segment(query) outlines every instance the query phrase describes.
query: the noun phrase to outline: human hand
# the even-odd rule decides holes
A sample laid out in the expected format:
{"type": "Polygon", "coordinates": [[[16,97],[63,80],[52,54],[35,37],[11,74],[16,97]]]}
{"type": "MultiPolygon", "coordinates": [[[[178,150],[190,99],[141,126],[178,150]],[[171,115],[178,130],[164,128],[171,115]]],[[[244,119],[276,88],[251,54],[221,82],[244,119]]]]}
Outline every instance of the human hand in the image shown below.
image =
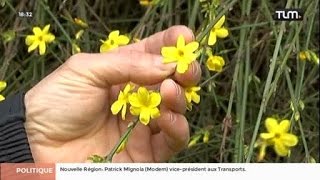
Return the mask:
{"type": "Polygon", "coordinates": [[[98,54],[78,54],[73,56],[57,69],[41,81],[37,85],[27,92],[25,97],[26,111],[26,121],[25,125],[31,149],[35,162],[85,162],[89,156],[96,154],[104,156],[109,153],[122,134],[126,131],[129,121],[122,120],[120,116],[113,116],[110,110],[110,106],[117,98],[118,94],[124,83],[131,82],[141,85],[151,85],[155,87],[159,87],[162,100],[160,108],[161,114],[159,118],[152,120],[150,124],[146,126],[139,123],[132,132],[126,147],[122,152],[114,156],[113,162],[162,162],[167,160],[185,147],[189,139],[189,130],[188,123],[184,115],[186,107],[183,86],[194,85],[200,80],[201,70],[199,64],[195,61],[184,75],[175,73],[175,64],[162,64],[161,47],[175,45],[178,35],[183,35],[188,43],[194,38],[191,30],[183,26],[175,26],[151,36],[137,43],[119,48],[111,52],[98,54]]]}

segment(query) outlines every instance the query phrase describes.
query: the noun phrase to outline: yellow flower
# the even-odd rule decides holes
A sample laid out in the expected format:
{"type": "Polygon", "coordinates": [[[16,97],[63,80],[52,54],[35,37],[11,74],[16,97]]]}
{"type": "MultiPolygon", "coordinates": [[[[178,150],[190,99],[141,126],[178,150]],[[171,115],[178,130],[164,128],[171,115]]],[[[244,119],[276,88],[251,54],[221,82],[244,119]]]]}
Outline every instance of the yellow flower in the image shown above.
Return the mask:
{"type": "Polygon", "coordinates": [[[229,34],[227,29],[223,27],[222,27],[225,21],[225,15],[221,17],[211,30],[209,35],[208,44],[209,45],[214,45],[216,43],[217,37],[220,38],[224,38],[228,36],[228,34],[229,34]]]}
{"type": "Polygon", "coordinates": [[[119,35],[120,33],[120,31],[116,30],[117,31],[112,31],[108,36],[108,37],[105,41],[101,40],[102,44],[100,47],[100,52],[106,52],[108,51],[116,48],[123,45],[127,45],[129,42],[129,38],[127,36],[123,35],[119,35]]]}
{"type": "Polygon", "coordinates": [[[305,60],[311,61],[318,65],[319,65],[319,56],[318,58],[317,54],[310,50],[307,50],[299,52],[299,59],[302,61],[307,61],[305,60]]]}
{"type": "Polygon", "coordinates": [[[146,125],[149,123],[150,119],[152,119],[156,118],[160,116],[160,112],[157,106],[159,106],[161,102],[161,97],[159,93],[155,92],[149,91],[144,87],[140,87],[136,93],[132,93],[132,94],[129,98],[130,106],[131,104],[130,110],[131,114],[138,116],[139,114],[139,119],[142,124],[146,125]]]}
{"type": "Polygon", "coordinates": [[[188,43],[186,46],[184,36],[180,35],[177,40],[176,47],[170,46],[172,47],[162,47],[161,52],[161,53],[164,58],[162,63],[166,63],[177,62],[177,72],[180,73],[184,73],[188,68],[189,64],[190,64],[195,60],[197,56],[197,55],[193,52],[197,50],[199,46],[199,42],[194,42],[188,43]]]}
{"type": "Polygon", "coordinates": [[[204,143],[208,143],[210,135],[210,133],[207,129],[204,133],[203,137],[203,141],[204,143]]]}
{"type": "MultiPolygon", "coordinates": [[[[7,84],[6,82],[2,81],[0,81],[0,93],[2,91],[6,88],[7,84]]],[[[5,97],[4,96],[0,94],[0,101],[6,100],[5,99],[5,97]]]]}
{"type": "Polygon", "coordinates": [[[212,71],[214,71],[221,72],[224,65],[225,65],[225,61],[224,61],[223,57],[219,56],[209,56],[209,57],[206,63],[208,69],[212,71]]]}
{"type": "Polygon", "coordinates": [[[49,32],[50,24],[47,24],[41,31],[40,27],[34,27],[33,30],[34,35],[28,35],[25,40],[26,45],[29,46],[28,51],[29,52],[33,51],[34,50],[38,47],[39,47],[39,54],[42,55],[46,52],[46,43],[52,43],[50,42],[54,41],[55,37],[52,33],[49,32]]]}
{"type": "Polygon", "coordinates": [[[306,59],[310,59],[310,56],[308,52],[306,51],[303,51],[299,52],[299,59],[303,61],[308,60],[306,59]]]}
{"type": "Polygon", "coordinates": [[[151,4],[152,0],[139,0],[140,5],[145,6],[149,6],[151,4]]]}
{"type": "Polygon", "coordinates": [[[72,54],[76,54],[81,52],[81,48],[75,43],[72,43],[72,54]]]}
{"type": "Polygon", "coordinates": [[[118,100],[113,103],[111,107],[111,111],[113,115],[115,115],[119,113],[122,108],[121,115],[123,120],[125,120],[125,118],[127,107],[127,103],[129,103],[129,96],[131,95],[130,90],[131,92],[134,88],[134,86],[129,83],[125,86],[125,87],[123,91],[120,91],[119,95],[118,96],[118,100]]]}
{"type": "Polygon", "coordinates": [[[260,136],[261,139],[269,144],[273,145],[274,147],[275,152],[280,156],[287,156],[291,147],[295,146],[298,142],[298,138],[294,134],[288,133],[290,125],[290,121],[288,120],[282,120],[279,124],[276,119],[272,118],[267,118],[265,122],[266,130],[267,128],[268,133],[261,133],[260,136]]]}
{"type": "Polygon", "coordinates": [[[140,5],[143,6],[148,6],[157,4],[159,0],[139,0],[140,5]]]}
{"type": "Polygon", "coordinates": [[[82,29],[78,31],[75,35],[75,39],[78,40],[80,39],[84,32],[84,30],[82,29]]]}
{"type": "Polygon", "coordinates": [[[309,52],[311,57],[311,62],[312,60],[315,64],[319,65],[319,59],[318,55],[314,52],[310,50],[309,52]]]}
{"type": "Polygon", "coordinates": [[[87,28],[88,26],[88,24],[86,22],[79,18],[74,18],[74,23],[78,25],[83,28],[87,28]]]}
{"type": "Polygon", "coordinates": [[[193,135],[190,139],[190,140],[188,144],[188,148],[190,148],[197,144],[200,139],[202,135],[203,134],[197,134],[193,135]]]}
{"type": "Polygon", "coordinates": [[[200,102],[200,95],[197,94],[197,92],[202,88],[198,86],[191,86],[193,87],[189,87],[185,88],[185,95],[187,104],[187,108],[188,110],[192,110],[192,101],[197,104],[200,102]]]}

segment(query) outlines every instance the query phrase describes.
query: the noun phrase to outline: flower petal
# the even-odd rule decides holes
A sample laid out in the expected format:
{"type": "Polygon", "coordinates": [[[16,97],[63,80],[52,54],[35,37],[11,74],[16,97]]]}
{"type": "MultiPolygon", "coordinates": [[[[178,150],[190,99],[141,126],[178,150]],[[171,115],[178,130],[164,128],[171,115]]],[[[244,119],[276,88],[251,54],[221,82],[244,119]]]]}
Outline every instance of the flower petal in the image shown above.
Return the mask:
{"type": "Polygon", "coordinates": [[[265,156],[266,152],[267,143],[262,143],[260,147],[260,148],[258,156],[258,161],[257,159],[258,162],[263,160],[265,156]]]}
{"type": "Polygon", "coordinates": [[[113,115],[115,115],[119,113],[124,104],[124,102],[119,100],[118,100],[114,102],[111,107],[111,111],[113,115]]]}
{"type": "Polygon", "coordinates": [[[177,63],[177,72],[182,74],[186,72],[188,68],[188,64],[180,61],[180,62],[177,63]]]}
{"type": "Polygon", "coordinates": [[[273,133],[260,133],[260,138],[264,140],[268,140],[272,138],[274,138],[275,134],[273,133]]]}
{"type": "Polygon", "coordinates": [[[192,42],[188,44],[187,44],[185,48],[186,48],[186,51],[191,52],[193,52],[197,50],[199,46],[199,43],[197,42],[192,42]]]}
{"type": "Polygon", "coordinates": [[[278,140],[279,141],[275,141],[274,148],[274,149],[277,154],[277,155],[282,156],[286,156],[288,154],[289,150],[282,142],[278,140]]]}
{"type": "Polygon", "coordinates": [[[123,91],[124,94],[128,94],[132,89],[133,91],[134,86],[133,86],[129,83],[127,84],[126,85],[123,91]]]}
{"type": "Polygon", "coordinates": [[[42,30],[38,27],[34,27],[33,29],[33,33],[37,36],[42,35],[42,30]]]}
{"type": "Polygon", "coordinates": [[[122,45],[127,45],[128,44],[130,40],[127,36],[123,35],[121,35],[117,38],[117,42],[116,40],[117,44],[122,45]]]}
{"type": "Polygon", "coordinates": [[[158,108],[154,108],[149,111],[151,111],[150,114],[152,119],[154,119],[160,117],[160,112],[158,108]]]}
{"type": "Polygon", "coordinates": [[[216,42],[217,36],[216,38],[216,33],[211,31],[209,35],[208,44],[209,46],[210,44],[210,46],[215,44],[216,42]]]}
{"type": "Polygon", "coordinates": [[[218,61],[221,66],[224,66],[225,65],[225,61],[224,61],[223,57],[219,56],[213,56],[214,61],[218,61]]]}
{"type": "Polygon", "coordinates": [[[177,46],[176,44],[177,48],[178,49],[182,49],[185,45],[185,40],[183,36],[181,35],[179,35],[177,41],[177,46]]]}
{"type": "Polygon", "coordinates": [[[138,94],[138,98],[141,104],[145,105],[148,104],[149,100],[150,96],[149,98],[149,93],[147,89],[144,87],[140,87],[137,92],[138,94]]]}
{"type": "Polygon", "coordinates": [[[150,111],[149,113],[148,109],[143,109],[140,114],[139,119],[142,124],[147,125],[148,125],[148,124],[150,120],[150,111]]]}
{"type": "Polygon", "coordinates": [[[212,56],[213,57],[208,58],[207,62],[206,63],[207,68],[211,71],[215,71],[220,72],[222,71],[222,66],[220,61],[216,59],[212,56]]]}
{"type": "Polygon", "coordinates": [[[192,101],[192,97],[191,92],[186,91],[185,94],[186,99],[187,103],[191,103],[192,101]]]}
{"type": "Polygon", "coordinates": [[[282,120],[279,125],[278,127],[278,131],[282,133],[284,133],[288,132],[288,131],[290,127],[290,121],[288,120],[282,120]]]}
{"type": "Polygon", "coordinates": [[[297,136],[296,136],[292,134],[284,133],[286,134],[282,134],[281,136],[281,140],[285,146],[291,147],[297,145],[298,141],[298,140],[297,136]]]}
{"type": "Polygon", "coordinates": [[[163,47],[161,50],[161,54],[164,58],[165,57],[163,61],[163,63],[167,63],[176,62],[177,60],[176,55],[177,51],[176,47],[163,47]]]}
{"type": "Polygon", "coordinates": [[[196,92],[202,89],[201,88],[200,86],[195,86],[191,88],[192,90],[192,91],[196,92]]]}
{"type": "Polygon", "coordinates": [[[196,94],[198,93],[193,92],[192,94],[192,98],[193,102],[197,103],[197,105],[200,101],[200,95],[196,94]]]}
{"type": "Polygon", "coordinates": [[[45,26],[42,32],[45,34],[47,34],[49,32],[50,24],[49,24],[45,26]]]}
{"type": "Polygon", "coordinates": [[[161,97],[159,93],[153,92],[150,94],[150,99],[149,106],[153,108],[159,106],[161,102],[161,97]]]}
{"type": "Polygon", "coordinates": [[[129,102],[131,106],[136,107],[141,107],[142,105],[140,101],[139,102],[138,94],[136,93],[132,93],[129,97],[129,102]]]}
{"type": "Polygon", "coordinates": [[[39,44],[39,54],[42,55],[46,52],[46,45],[44,41],[41,41],[39,44]]]}
{"type": "Polygon", "coordinates": [[[0,92],[6,88],[7,84],[5,81],[0,81],[0,92]]]}
{"type": "Polygon", "coordinates": [[[112,31],[108,36],[109,39],[113,39],[113,40],[117,39],[120,33],[120,31],[118,30],[114,30],[116,31],[112,31]]]}
{"type": "Polygon", "coordinates": [[[53,40],[54,42],[55,36],[53,34],[49,33],[50,34],[46,34],[43,36],[43,40],[48,43],[52,42],[53,40]]]}
{"type": "Polygon", "coordinates": [[[141,110],[141,108],[130,106],[130,113],[133,115],[138,116],[140,114],[141,110]]]}
{"type": "Polygon", "coordinates": [[[125,120],[125,118],[127,107],[127,103],[124,103],[122,109],[121,114],[122,120],[125,120]]]}
{"type": "Polygon", "coordinates": [[[225,21],[225,15],[223,15],[214,26],[214,28],[221,28],[225,21]]]}
{"type": "Polygon", "coordinates": [[[109,44],[110,43],[103,43],[100,47],[100,53],[106,52],[110,50],[111,48],[109,44]]]}
{"type": "Polygon", "coordinates": [[[5,97],[0,94],[0,101],[1,101],[5,100],[5,97]]]}
{"type": "Polygon", "coordinates": [[[182,61],[188,64],[189,64],[196,60],[196,54],[189,52],[185,52],[185,56],[184,57],[179,59],[179,61],[182,61]]]}
{"type": "Polygon", "coordinates": [[[26,45],[31,46],[29,45],[33,44],[36,39],[36,36],[34,35],[28,35],[25,40],[26,45]]]}
{"type": "Polygon", "coordinates": [[[215,30],[216,36],[220,38],[224,38],[228,36],[229,34],[228,30],[225,28],[220,28],[215,30]]]}
{"type": "Polygon", "coordinates": [[[265,122],[265,126],[268,132],[273,133],[277,132],[278,126],[278,121],[276,119],[272,118],[267,118],[265,122]]]}
{"type": "Polygon", "coordinates": [[[35,41],[29,46],[28,51],[29,52],[30,52],[34,50],[38,47],[39,43],[39,41],[35,41]]]}

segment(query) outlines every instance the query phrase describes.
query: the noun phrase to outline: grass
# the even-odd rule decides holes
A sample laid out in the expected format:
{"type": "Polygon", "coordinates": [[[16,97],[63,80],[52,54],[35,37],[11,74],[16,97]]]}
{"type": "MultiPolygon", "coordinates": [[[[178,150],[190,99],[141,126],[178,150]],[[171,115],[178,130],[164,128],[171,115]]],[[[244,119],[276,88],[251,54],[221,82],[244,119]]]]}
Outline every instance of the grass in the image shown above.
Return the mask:
{"type": "Polygon", "coordinates": [[[201,64],[203,73],[200,85],[202,87],[200,104],[195,106],[187,115],[191,130],[191,136],[198,132],[206,130],[210,132],[210,137],[208,143],[204,143],[200,140],[196,145],[185,150],[172,158],[169,162],[257,162],[256,156],[259,150],[253,147],[260,132],[265,131],[263,124],[266,117],[277,117],[292,120],[290,131],[299,137],[299,144],[293,148],[290,157],[280,158],[276,156],[272,149],[268,149],[264,162],[302,162],[319,161],[319,66],[309,61],[302,61],[297,57],[300,51],[309,49],[319,54],[319,15],[316,13],[319,5],[317,0],[260,1],[244,0],[231,0],[221,1],[219,7],[207,6],[209,1],[187,0],[163,0],[157,5],[146,7],[140,6],[138,1],[115,0],[105,1],[82,1],[60,0],[55,1],[39,0],[22,1],[12,0],[0,0],[6,4],[0,8],[1,19],[0,24],[1,43],[0,50],[0,80],[5,80],[9,86],[1,93],[7,96],[22,90],[28,90],[72,55],[72,43],[76,32],[81,29],[73,23],[73,18],[78,17],[86,21],[89,25],[81,39],[77,41],[83,52],[99,52],[100,39],[104,39],[111,30],[117,29],[133,38],[143,38],[177,24],[187,25],[195,32],[197,40],[202,44],[198,60],[201,64]],[[35,53],[27,54],[27,48],[24,42],[26,35],[30,34],[33,26],[43,26],[51,23],[51,30],[56,36],[56,41],[50,45],[46,56],[39,56],[35,53]],[[207,34],[222,15],[226,15],[226,26],[229,30],[229,36],[224,39],[219,39],[213,47],[206,46],[207,34]],[[272,17],[275,8],[301,8],[304,12],[304,19],[300,21],[274,21],[272,17]],[[214,53],[224,57],[226,64],[222,72],[218,73],[209,71],[205,64],[207,57],[205,48],[211,48],[214,53]],[[13,29],[16,35],[12,41],[5,42],[3,36],[13,29]],[[32,17],[18,17],[18,12],[32,12],[32,17]],[[205,15],[206,9],[215,13],[216,18],[210,19],[205,15]],[[299,101],[304,102],[304,109],[300,108],[299,101]],[[294,108],[293,112],[290,107],[290,101],[294,108]],[[295,120],[299,115],[299,121],[295,120]]]}

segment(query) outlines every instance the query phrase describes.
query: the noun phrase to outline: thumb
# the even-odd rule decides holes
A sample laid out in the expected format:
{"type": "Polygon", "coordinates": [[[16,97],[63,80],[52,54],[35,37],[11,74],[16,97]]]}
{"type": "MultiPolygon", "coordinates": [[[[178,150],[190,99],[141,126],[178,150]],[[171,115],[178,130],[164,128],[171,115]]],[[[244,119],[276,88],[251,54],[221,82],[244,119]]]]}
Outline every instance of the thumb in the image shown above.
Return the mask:
{"type": "Polygon", "coordinates": [[[85,53],[80,53],[73,56],[67,61],[66,66],[73,71],[77,71],[77,74],[83,75],[87,77],[97,85],[102,86],[110,86],[118,84],[125,83],[130,81],[134,83],[146,85],[150,85],[154,84],[159,83],[175,72],[175,64],[172,63],[168,64],[162,64],[162,56],[154,54],[152,54],[136,51],[119,51],[113,51],[109,53],[97,53],[93,54],[85,53]]]}

